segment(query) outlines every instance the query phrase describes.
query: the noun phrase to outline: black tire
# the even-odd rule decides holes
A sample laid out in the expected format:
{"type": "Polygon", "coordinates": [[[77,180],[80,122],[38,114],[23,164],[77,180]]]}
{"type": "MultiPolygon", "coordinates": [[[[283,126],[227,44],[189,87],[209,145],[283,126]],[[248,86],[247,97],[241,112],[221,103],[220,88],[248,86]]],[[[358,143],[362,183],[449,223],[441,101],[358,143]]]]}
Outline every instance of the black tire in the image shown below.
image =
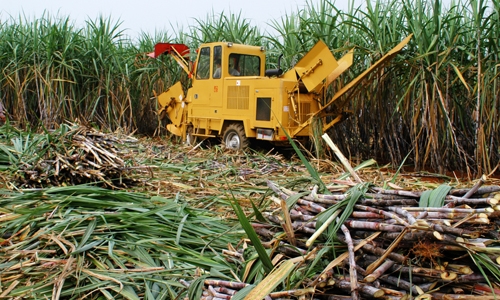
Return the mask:
{"type": "Polygon", "coordinates": [[[236,123],[231,123],[226,129],[223,136],[223,144],[226,149],[237,150],[243,150],[249,146],[249,141],[245,134],[244,128],[242,124],[236,123]]]}

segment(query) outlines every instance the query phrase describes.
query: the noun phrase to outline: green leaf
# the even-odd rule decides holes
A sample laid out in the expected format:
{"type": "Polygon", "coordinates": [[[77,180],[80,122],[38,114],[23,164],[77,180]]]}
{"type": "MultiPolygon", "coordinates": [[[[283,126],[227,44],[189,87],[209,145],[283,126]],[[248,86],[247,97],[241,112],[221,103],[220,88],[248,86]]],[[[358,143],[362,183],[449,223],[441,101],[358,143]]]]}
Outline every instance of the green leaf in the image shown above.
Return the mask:
{"type": "Polygon", "coordinates": [[[267,274],[273,269],[273,265],[271,260],[264,247],[263,246],[259,237],[256,233],[243,211],[241,207],[238,203],[236,199],[232,199],[231,204],[236,214],[241,225],[245,231],[248,237],[251,241],[254,247],[257,252],[265,270],[267,274]]]}
{"type": "Polygon", "coordinates": [[[495,290],[490,280],[491,275],[490,277],[486,272],[487,269],[493,277],[498,281],[500,281],[500,265],[499,265],[492,261],[490,257],[483,253],[474,253],[468,250],[468,252],[474,263],[478,268],[485,279],[488,285],[491,289],[496,299],[495,290]]]}
{"type": "Polygon", "coordinates": [[[77,254],[83,252],[84,252],[98,246],[104,242],[106,240],[96,240],[92,242],[77,248],[77,249],[70,254],[72,255],[77,254]]]}
{"type": "Polygon", "coordinates": [[[433,191],[432,192],[430,196],[429,203],[429,207],[442,207],[444,204],[446,196],[449,192],[451,189],[451,187],[447,185],[441,185],[433,191]]]}
{"type": "Polygon", "coordinates": [[[347,197],[343,200],[336,204],[330,207],[326,210],[318,215],[316,226],[318,228],[334,213],[339,209],[343,209],[342,214],[338,218],[333,228],[329,233],[330,238],[335,240],[336,234],[342,225],[352,213],[354,205],[356,204],[359,199],[365,195],[368,189],[369,185],[368,183],[361,183],[363,184],[358,184],[350,189],[347,193],[347,197]]]}
{"type": "Polygon", "coordinates": [[[235,294],[231,297],[231,300],[242,300],[252,291],[255,286],[256,285],[249,285],[240,290],[235,294]]]}
{"type": "Polygon", "coordinates": [[[348,197],[341,202],[346,206],[343,211],[335,225],[331,234],[335,235],[340,228],[351,215],[353,211],[354,206],[360,198],[364,196],[368,190],[369,184],[367,183],[361,183],[363,184],[358,184],[350,189],[349,189],[348,193],[348,197]]]}
{"type": "Polygon", "coordinates": [[[256,206],[253,201],[250,201],[255,215],[256,219],[261,222],[266,223],[267,221],[256,206]]]}
{"type": "Polygon", "coordinates": [[[289,142],[300,159],[301,161],[304,165],[313,179],[319,184],[320,192],[328,194],[330,194],[330,193],[323,181],[321,179],[318,172],[317,171],[309,162],[298,147],[294,141],[290,136],[285,128],[280,124],[281,127],[287,138],[289,142]]]}
{"type": "Polygon", "coordinates": [[[304,196],[309,194],[311,192],[301,192],[303,193],[299,193],[292,195],[286,199],[286,202],[288,210],[290,210],[296,203],[296,202],[304,196]]]}
{"type": "Polygon", "coordinates": [[[187,218],[188,218],[189,214],[186,214],[182,219],[179,225],[176,236],[175,244],[178,245],[179,245],[179,241],[181,237],[182,231],[183,228],[187,218]]]}
{"type": "Polygon", "coordinates": [[[77,249],[83,247],[87,242],[90,237],[96,228],[97,220],[96,218],[93,218],[89,223],[85,232],[77,248],[77,249]]]}
{"type": "Polygon", "coordinates": [[[319,184],[320,188],[320,192],[327,194],[331,194],[330,193],[323,181],[321,179],[318,172],[317,171],[309,162],[302,153],[293,140],[288,134],[286,130],[284,130],[285,133],[290,143],[294,149],[299,158],[306,168],[313,179],[319,184]]]}
{"type": "Polygon", "coordinates": [[[429,199],[432,192],[432,190],[428,190],[423,192],[422,193],[420,197],[419,203],[419,207],[428,207],[429,205],[429,199]]]}
{"type": "Polygon", "coordinates": [[[437,188],[433,190],[424,191],[421,195],[419,203],[419,207],[441,207],[444,205],[445,199],[451,188],[452,187],[445,184],[444,184],[442,185],[441,185],[437,188]]]}
{"type": "Polygon", "coordinates": [[[197,300],[201,299],[204,283],[205,279],[209,276],[205,275],[195,279],[190,285],[188,291],[188,298],[191,300],[197,300]]]}
{"type": "MultiPolygon", "coordinates": [[[[363,162],[353,168],[356,171],[358,171],[364,168],[368,167],[377,163],[374,159],[370,159],[368,160],[363,162]]],[[[352,175],[348,172],[345,172],[345,173],[339,176],[338,179],[343,180],[348,178],[352,175]]]]}

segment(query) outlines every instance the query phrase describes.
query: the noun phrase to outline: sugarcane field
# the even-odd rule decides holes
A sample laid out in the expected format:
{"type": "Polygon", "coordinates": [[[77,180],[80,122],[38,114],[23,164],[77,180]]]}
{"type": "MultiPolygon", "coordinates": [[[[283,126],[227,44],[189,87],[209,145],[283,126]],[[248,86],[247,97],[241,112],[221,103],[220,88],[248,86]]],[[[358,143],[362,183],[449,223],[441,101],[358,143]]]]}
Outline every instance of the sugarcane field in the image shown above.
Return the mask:
{"type": "Polygon", "coordinates": [[[135,40],[125,34],[121,22],[104,16],[77,26],[69,17],[45,15],[40,18],[0,16],[0,299],[87,299],[264,300],[277,299],[320,300],[392,299],[485,300],[500,298],[500,13],[500,0],[458,0],[444,6],[441,1],[377,0],[340,10],[329,0],[318,0],[269,22],[274,32],[263,31],[240,13],[212,12],[187,29],[142,34],[135,40]]]}

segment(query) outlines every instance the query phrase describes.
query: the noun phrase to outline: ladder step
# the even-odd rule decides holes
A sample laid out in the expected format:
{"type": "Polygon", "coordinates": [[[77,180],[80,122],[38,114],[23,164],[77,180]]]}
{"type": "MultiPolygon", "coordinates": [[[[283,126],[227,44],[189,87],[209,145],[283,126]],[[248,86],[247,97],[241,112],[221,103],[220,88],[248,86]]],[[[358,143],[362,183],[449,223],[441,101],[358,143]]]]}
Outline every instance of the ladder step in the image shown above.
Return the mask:
{"type": "Polygon", "coordinates": [[[217,137],[214,135],[209,135],[203,134],[191,133],[192,136],[203,137],[217,137]]]}

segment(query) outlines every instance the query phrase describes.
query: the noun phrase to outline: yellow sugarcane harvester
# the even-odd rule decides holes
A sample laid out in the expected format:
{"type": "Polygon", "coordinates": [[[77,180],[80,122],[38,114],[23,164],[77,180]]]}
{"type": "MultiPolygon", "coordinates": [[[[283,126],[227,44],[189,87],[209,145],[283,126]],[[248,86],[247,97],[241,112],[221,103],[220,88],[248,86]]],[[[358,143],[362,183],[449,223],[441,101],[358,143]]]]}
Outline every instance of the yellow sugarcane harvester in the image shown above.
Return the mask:
{"type": "Polygon", "coordinates": [[[190,77],[190,84],[185,95],[182,84],[178,82],[157,97],[160,108],[159,114],[162,118],[168,116],[170,122],[167,126],[168,130],[189,143],[193,143],[195,139],[220,138],[227,148],[240,149],[247,147],[250,139],[265,140],[278,145],[288,142],[288,137],[300,140],[310,138],[312,119],[319,118],[323,123],[323,132],[343,119],[345,115],[341,108],[332,110],[332,104],[369,74],[383,66],[393,58],[410,40],[410,35],[364,72],[337,91],[329,99],[325,99],[327,87],[353,64],[353,49],[337,61],[324,42],[320,41],[289,71],[283,72],[278,65],[277,69],[266,70],[265,48],[226,42],[219,42],[202,44],[197,51],[197,59],[191,64],[189,60],[189,48],[184,44],[156,43],[154,51],[148,55],[155,58],[163,54],[170,54],[190,77]]]}

